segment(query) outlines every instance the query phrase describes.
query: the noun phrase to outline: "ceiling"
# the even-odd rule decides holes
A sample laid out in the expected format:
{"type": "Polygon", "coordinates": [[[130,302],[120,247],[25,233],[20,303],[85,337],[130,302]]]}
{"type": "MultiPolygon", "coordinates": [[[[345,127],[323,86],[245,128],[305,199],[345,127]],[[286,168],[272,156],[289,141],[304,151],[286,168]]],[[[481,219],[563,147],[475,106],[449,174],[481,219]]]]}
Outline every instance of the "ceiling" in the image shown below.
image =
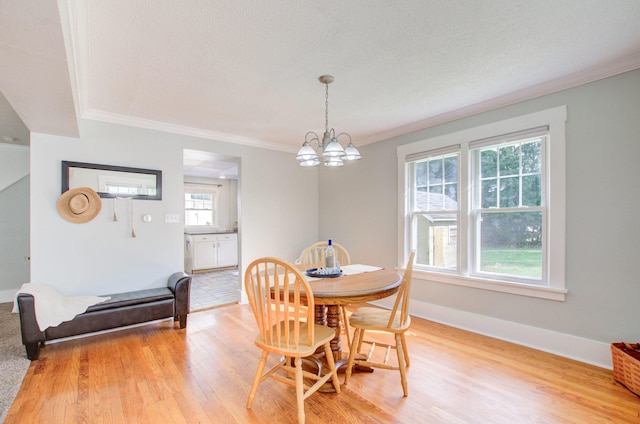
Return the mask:
{"type": "Polygon", "coordinates": [[[19,130],[79,137],[78,120],[87,118],[293,152],[300,146],[307,131],[323,132],[325,121],[325,92],[318,76],[332,74],[336,81],[329,86],[329,125],[339,132],[349,132],[356,147],[506,105],[640,67],[640,0],[408,0],[296,1],[222,0],[218,1],[124,0],[0,0],[0,91],[23,125],[0,122],[0,140],[19,130]]]}
{"type": "Polygon", "coordinates": [[[238,180],[238,169],[237,158],[230,156],[222,155],[211,152],[187,149],[184,149],[183,156],[184,176],[215,179],[223,179],[238,180]]]}

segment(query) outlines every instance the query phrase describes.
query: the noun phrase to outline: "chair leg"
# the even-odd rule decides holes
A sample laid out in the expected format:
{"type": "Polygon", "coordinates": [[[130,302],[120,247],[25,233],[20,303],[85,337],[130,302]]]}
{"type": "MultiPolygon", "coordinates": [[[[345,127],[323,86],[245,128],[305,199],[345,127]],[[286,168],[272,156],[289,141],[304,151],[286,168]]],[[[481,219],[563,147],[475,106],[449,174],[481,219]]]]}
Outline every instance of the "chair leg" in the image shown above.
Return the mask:
{"type": "Polygon", "coordinates": [[[406,342],[405,333],[402,333],[401,335],[402,345],[402,349],[403,349],[406,366],[407,367],[411,366],[410,365],[410,362],[409,355],[406,342]]]}
{"type": "Polygon", "coordinates": [[[340,384],[333,355],[329,341],[324,345],[325,351],[325,357],[331,373],[332,373],[332,380],[333,386],[336,392],[337,393],[341,393],[340,384]]]}
{"type": "Polygon", "coordinates": [[[345,378],[344,385],[348,384],[352,371],[354,364],[355,357],[358,352],[356,346],[360,346],[360,341],[363,334],[362,330],[357,327],[354,332],[353,343],[350,348],[349,357],[345,372],[345,378]]]}
{"type": "Polygon", "coordinates": [[[402,334],[396,334],[395,337],[399,368],[401,379],[402,388],[403,388],[404,397],[408,397],[408,387],[406,377],[405,357],[403,347],[402,334]]]}
{"type": "Polygon", "coordinates": [[[266,363],[268,355],[268,353],[265,349],[263,352],[255,374],[254,381],[248,398],[247,405],[247,409],[251,409],[252,403],[254,399],[258,386],[261,380],[262,376],[266,363]]]}
{"type": "Polygon", "coordinates": [[[305,424],[304,399],[304,384],[303,379],[302,360],[300,357],[296,357],[294,363],[295,361],[295,386],[297,403],[298,417],[298,424],[305,424]]]}
{"type": "Polygon", "coordinates": [[[350,330],[349,321],[346,308],[343,304],[341,307],[343,326],[345,330],[345,333],[347,341],[347,345],[351,348],[351,341],[350,330]]]}

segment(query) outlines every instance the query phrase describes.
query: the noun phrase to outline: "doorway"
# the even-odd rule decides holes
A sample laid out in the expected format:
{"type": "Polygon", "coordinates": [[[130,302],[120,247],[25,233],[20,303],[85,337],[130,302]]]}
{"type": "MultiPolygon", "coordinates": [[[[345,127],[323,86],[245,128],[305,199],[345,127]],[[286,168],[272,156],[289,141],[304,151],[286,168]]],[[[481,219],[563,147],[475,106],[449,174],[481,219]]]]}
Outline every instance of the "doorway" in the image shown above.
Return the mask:
{"type": "Polygon", "coordinates": [[[239,274],[239,241],[238,237],[239,217],[239,176],[240,158],[206,151],[184,149],[183,158],[185,198],[184,211],[184,245],[185,271],[192,276],[191,305],[192,311],[203,310],[239,302],[241,294],[241,280],[239,274]]]}

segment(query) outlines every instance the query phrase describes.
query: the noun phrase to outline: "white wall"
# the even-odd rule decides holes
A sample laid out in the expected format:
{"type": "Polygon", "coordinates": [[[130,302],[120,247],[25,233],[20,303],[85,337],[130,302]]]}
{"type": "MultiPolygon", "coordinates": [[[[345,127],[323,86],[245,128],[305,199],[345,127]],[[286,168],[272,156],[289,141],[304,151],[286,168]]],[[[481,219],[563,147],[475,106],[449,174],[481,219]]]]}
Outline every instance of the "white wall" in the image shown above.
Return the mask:
{"type": "Polygon", "coordinates": [[[640,278],[636,267],[640,229],[637,212],[640,208],[640,165],[640,69],[489,112],[363,147],[361,161],[321,173],[320,189],[321,197],[320,234],[322,238],[331,237],[348,247],[354,261],[379,264],[388,267],[396,267],[396,252],[398,208],[396,146],[566,104],[568,116],[566,135],[567,230],[566,281],[568,293],[565,303],[417,280],[411,291],[416,304],[427,305],[422,314],[435,319],[442,318],[436,311],[448,311],[447,319],[451,319],[457,311],[480,322],[484,317],[494,325],[482,331],[497,334],[496,323],[517,324],[524,335],[530,329],[544,330],[539,340],[517,340],[524,344],[543,346],[545,337],[552,333],[590,341],[599,351],[599,357],[607,356],[608,342],[640,340],[640,329],[637,318],[640,295],[640,278]],[[336,193],[340,201],[323,201],[336,193]]]}
{"type": "Polygon", "coordinates": [[[81,124],[81,137],[77,139],[32,133],[31,158],[31,281],[51,284],[64,294],[104,294],[165,285],[169,274],[183,269],[183,224],[164,224],[164,214],[183,214],[183,177],[182,152],[185,148],[203,150],[240,157],[240,180],[238,186],[240,201],[240,228],[241,264],[245,265],[259,256],[273,255],[293,260],[304,245],[317,238],[318,208],[318,174],[298,167],[293,153],[278,152],[143,129],[84,120],[81,124]],[[133,201],[136,238],[131,238],[131,221],[126,201],[118,200],[118,222],[113,222],[113,199],[103,199],[103,207],[96,219],[85,224],[71,224],[57,213],[56,203],[61,191],[60,167],[63,160],[163,170],[163,197],[161,201],[133,201]],[[147,224],[140,219],[145,214],[152,214],[153,221],[147,224]]]}
{"type": "Polygon", "coordinates": [[[0,302],[12,301],[16,290],[30,279],[29,263],[26,259],[30,254],[29,239],[29,147],[23,146],[0,144],[0,271],[0,302]]]}

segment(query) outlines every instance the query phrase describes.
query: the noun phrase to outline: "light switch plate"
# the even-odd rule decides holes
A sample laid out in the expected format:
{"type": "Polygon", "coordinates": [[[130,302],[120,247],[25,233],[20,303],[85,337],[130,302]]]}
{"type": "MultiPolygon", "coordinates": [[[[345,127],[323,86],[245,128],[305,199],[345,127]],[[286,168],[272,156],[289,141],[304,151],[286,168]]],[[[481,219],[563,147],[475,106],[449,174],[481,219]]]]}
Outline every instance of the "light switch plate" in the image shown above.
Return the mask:
{"type": "Polygon", "coordinates": [[[180,220],[179,214],[165,214],[165,223],[179,223],[179,218],[180,220]]]}

